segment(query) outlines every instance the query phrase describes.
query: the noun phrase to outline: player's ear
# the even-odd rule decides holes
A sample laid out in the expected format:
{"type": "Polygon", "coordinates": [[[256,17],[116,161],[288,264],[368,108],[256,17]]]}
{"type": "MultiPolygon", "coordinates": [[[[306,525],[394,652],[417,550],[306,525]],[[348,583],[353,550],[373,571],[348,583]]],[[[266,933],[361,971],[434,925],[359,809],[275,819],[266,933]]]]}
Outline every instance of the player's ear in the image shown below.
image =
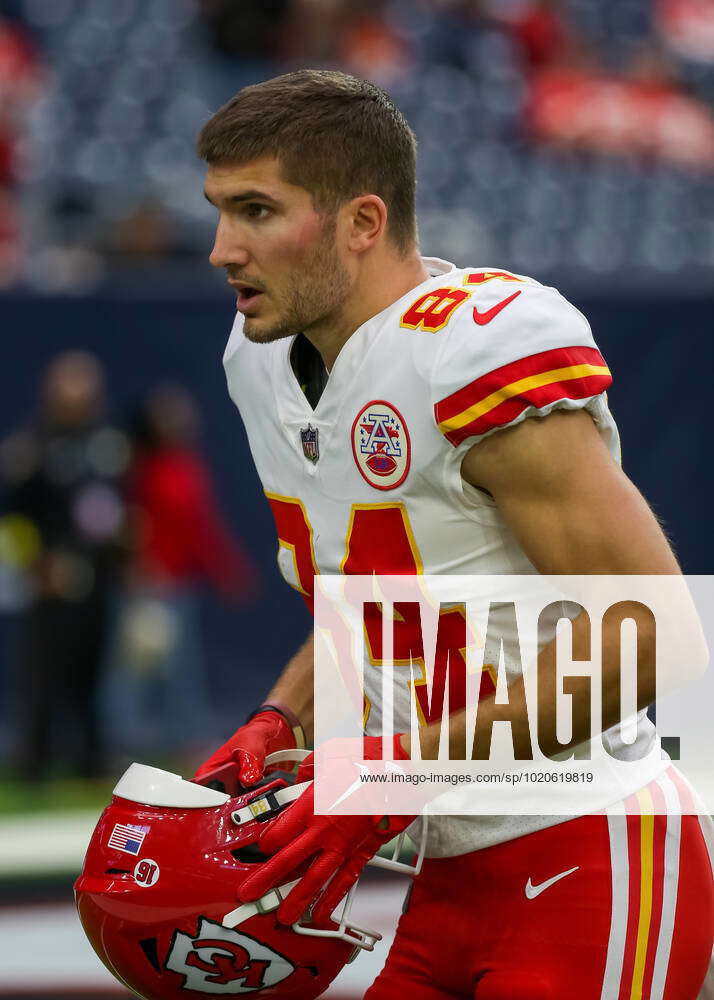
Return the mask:
{"type": "Polygon", "coordinates": [[[346,206],[348,210],[348,248],[354,252],[359,253],[366,251],[376,244],[386,231],[388,210],[385,203],[379,196],[371,194],[357,196],[346,206]]]}

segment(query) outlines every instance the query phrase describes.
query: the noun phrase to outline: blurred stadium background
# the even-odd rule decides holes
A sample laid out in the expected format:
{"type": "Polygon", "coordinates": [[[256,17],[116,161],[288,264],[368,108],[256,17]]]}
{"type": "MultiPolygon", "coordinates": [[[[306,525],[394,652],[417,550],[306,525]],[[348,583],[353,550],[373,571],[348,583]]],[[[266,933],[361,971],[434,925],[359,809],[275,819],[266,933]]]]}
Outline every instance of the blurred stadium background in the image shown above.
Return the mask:
{"type": "MultiPolygon", "coordinates": [[[[202,166],[194,154],[195,133],[208,116],[241,86],[301,66],[339,67],[379,82],[394,95],[419,136],[419,219],[423,250],[458,262],[506,268],[555,284],[585,312],[616,377],[610,399],[623,435],[625,467],[662,519],[687,573],[708,573],[713,567],[710,381],[714,372],[714,5],[708,0],[0,0],[0,318],[3,352],[0,404],[0,926],[11,957],[0,968],[0,996],[100,995],[111,986],[69,919],[68,889],[96,814],[123,762],[140,750],[187,773],[208,744],[220,742],[256,703],[309,627],[303,607],[277,577],[273,530],[237,415],[227,397],[220,361],[234,310],[231,296],[207,264],[214,218],[202,195],[202,166]],[[64,426],[50,399],[60,355],[92,381],[81,434],[64,426]],[[184,462],[164,470],[162,501],[150,489],[156,469],[145,462],[147,419],[184,462]],[[142,502],[170,512],[160,554],[142,532],[142,502]],[[93,654],[68,653],[60,637],[81,628],[84,614],[97,623],[93,654]],[[180,518],[202,517],[204,562],[181,541],[180,518]],[[179,511],[171,507],[183,475],[196,487],[194,509],[179,511]],[[68,658],[56,666],[51,642],[28,647],[28,632],[49,629],[68,658]],[[88,712],[99,724],[94,741],[84,747],[75,732],[88,712]],[[170,725],[205,698],[199,727],[170,725]],[[53,523],[58,504],[66,508],[66,523],[53,523]]],[[[359,962],[330,997],[356,997],[374,971],[359,962]]],[[[375,919],[389,928],[392,888],[374,897],[375,919]]]]}

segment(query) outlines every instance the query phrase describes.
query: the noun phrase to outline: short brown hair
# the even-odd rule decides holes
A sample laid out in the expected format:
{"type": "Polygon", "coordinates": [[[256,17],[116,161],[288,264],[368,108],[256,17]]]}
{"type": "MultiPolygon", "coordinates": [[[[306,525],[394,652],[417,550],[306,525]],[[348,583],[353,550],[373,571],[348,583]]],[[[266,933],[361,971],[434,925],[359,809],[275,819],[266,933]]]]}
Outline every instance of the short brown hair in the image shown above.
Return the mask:
{"type": "Polygon", "coordinates": [[[243,88],[210,118],[198,136],[198,155],[212,165],[243,164],[268,155],[277,158],[287,180],[308,190],[318,211],[334,211],[341,204],[361,194],[372,193],[381,196],[388,208],[388,233],[402,254],[416,246],[415,189],[416,139],[408,123],[387,93],[372,83],[336,71],[302,70],[243,88]]]}

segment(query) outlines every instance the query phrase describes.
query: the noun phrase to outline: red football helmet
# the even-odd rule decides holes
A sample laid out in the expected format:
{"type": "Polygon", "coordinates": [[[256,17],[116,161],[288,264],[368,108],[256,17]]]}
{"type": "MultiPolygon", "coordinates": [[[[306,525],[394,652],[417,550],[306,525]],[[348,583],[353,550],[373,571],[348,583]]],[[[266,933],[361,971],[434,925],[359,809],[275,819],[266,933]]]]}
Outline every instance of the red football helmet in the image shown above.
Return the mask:
{"type": "MultiPolygon", "coordinates": [[[[299,923],[284,927],[275,919],[275,911],[295,881],[275,889],[254,903],[239,904],[236,889],[264,858],[256,846],[262,832],[308,785],[292,785],[282,777],[233,797],[153,767],[133,763],[119,781],[91,839],[75,892],[80,919],[92,946],[108,969],[143,1000],[180,1000],[190,993],[211,997],[252,993],[278,1000],[310,1000],[319,996],[360,949],[372,949],[380,934],[354,926],[349,919],[351,892],[326,926],[311,926],[308,915],[299,923]]],[[[378,866],[414,871],[412,867],[376,858],[378,866]]],[[[284,751],[269,758],[269,762],[296,757],[295,751],[284,751]]]]}

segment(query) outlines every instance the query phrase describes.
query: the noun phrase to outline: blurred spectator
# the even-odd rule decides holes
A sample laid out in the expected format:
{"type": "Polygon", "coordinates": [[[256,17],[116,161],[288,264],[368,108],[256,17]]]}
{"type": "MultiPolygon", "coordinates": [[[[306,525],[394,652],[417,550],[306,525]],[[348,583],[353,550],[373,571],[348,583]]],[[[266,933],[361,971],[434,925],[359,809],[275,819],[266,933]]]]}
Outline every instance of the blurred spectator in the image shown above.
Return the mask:
{"type": "Polygon", "coordinates": [[[0,186],[6,186],[14,182],[16,175],[16,147],[23,119],[31,102],[37,95],[41,81],[40,62],[31,39],[18,22],[12,22],[0,15],[0,186]]]}
{"type": "Polygon", "coordinates": [[[161,203],[152,199],[143,199],[124,217],[118,220],[107,233],[104,243],[106,263],[113,266],[142,268],[163,263],[170,257],[175,259],[182,256],[192,255],[193,249],[180,239],[174,219],[161,203]]]}
{"type": "Polygon", "coordinates": [[[285,54],[286,26],[293,0],[241,0],[240,4],[232,0],[200,0],[197,8],[208,30],[212,58],[207,77],[211,82],[206,94],[210,106],[223,103],[242,87],[281,72],[281,60],[285,54]]]}
{"type": "Polygon", "coordinates": [[[406,44],[386,18],[383,9],[386,4],[373,2],[359,5],[351,11],[344,24],[336,53],[339,64],[352,74],[373,80],[382,86],[388,87],[407,72],[411,62],[406,44]]]}
{"type": "Polygon", "coordinates": [[[9,189],[0,187],[0,289],[13,283],[20,272],[22,255],[21,250],[19,214],[16,199],[9,189]]]}
{"type": "Polygon", "coordinates": [[[555,0],[539,0],[528,5],[514,27],[516,35],[522,47],[531,68],[556,62],[571,49],[571,37],[562,14],[561,5],[555,0]]]}
{"type": "Polygon", "coordinates": [[[711,0],[660,0],[657,4],[657,20],[661,36],[674,52],[686,58],[705,63],[714,63],[714,5],[711,0]]]}
{"type": "Polygon", "coordinates": [[[4,553],[16,568],[23,567],[26,577],[26,605],[21,614],[21,645],[15,668],[17,679],[18,767],[23,777],[34,780],[57,771],[89,777],[102,771],[102,752],[95,705],[95,694],[105,646],[112,598],[121,562],[125,513],[119,485],[130,453],[126,437],[104,419],[104,376],[98,361],[88,353],[73,351],[57,356],[45,374],[40,409],[33,422],[2,442],[0,457],[5,490],[4,553]]]}
{"type": "Polygon", "coordinates": [[[331,65],[335,63],[337,50],[347,17],[349,4],[344,0],[293,0],[286,25],[284,55],[287,61],[294,66],[312,66],[331,65]]]}
{"type": "Polygon", "coordinates": [[[284,22],[291,6],[291,0],[241,0],[240,4],[232,0],[200,0],[201,15],[210,28],[210,37],[214,50],[220,55],[238,59],[243,58],[272,60],[278,57],[282,52],[284,22]]]}
{"type": "Polygon", "coordinates": [[[530,70],[564,61],[571,61],[579,44],[575,34],[566,17],[561,0],[525,0],[513,6],[494,3],[490,6],[491,16],[500,20],[509,27],[513,35],[520,45],[526,66],[530,70]]]}
{"type": "Polygon", "coordinates": [[[541,140],[600,152],[643,155],[682,164],[714,170],[714,116],[706,105],[684,93],[671,74],[669,66],[657,51],[649,47],[643,47],[633,62],[628,76],[616,77],[563,67],[543,70],[533,78],[530,99],[530,123],[533,134],[541,140]]]}
{"type": "Polygon", "coordinates": [[[161,258],[171,252],[173,240],[170,222],[161,206],[150,203],[143,203],[117,224],[115,231],[115,241],[112,249],[121,256],[140,262],[147,258],[161,258]]]}
{"type": "Polygon", "coordinates": [[[387,5],[383,0],[366,0],[358,3],[353,0],[296,0],[291,4],[283,39],[282,54],[289,64],[303,66],[338,65],[346,71],[375,81],[384,86],[388,86],[405,74],[411,66],[411,53],[404,38],[397,29],[394,18],[388,16],[387,5]]]}
{"type": "Polygon", "coordinates": [[[18,22],[12,22],[0,14],[0,287],[12,284],[19,273],[21,264],[20,233],[16,200],[12,193],[17,181],[19,163],[17,152],[23,123],[30,105],[39,92],[41,76],[39,59],[30,38],[18,22]]]}
{"type": "Polygon", "coordinates": [[[231,535],[219,512],[208,468],[197,447],[199,419],[194,400],[182,386],[166,384],[153,389],[139,409],[133,425],[134,460],[128,478],[128,498],[131,506],[132,556],[103,700],[112,747],[120,753],[148,755],[152,760],[186,751],[211,739],[212,717],[207,689],[200,618],[201,585],[208,583],[229,600],[246,601],[253,596],[256,583],[255,570],[238,541],[231,535]]]}

